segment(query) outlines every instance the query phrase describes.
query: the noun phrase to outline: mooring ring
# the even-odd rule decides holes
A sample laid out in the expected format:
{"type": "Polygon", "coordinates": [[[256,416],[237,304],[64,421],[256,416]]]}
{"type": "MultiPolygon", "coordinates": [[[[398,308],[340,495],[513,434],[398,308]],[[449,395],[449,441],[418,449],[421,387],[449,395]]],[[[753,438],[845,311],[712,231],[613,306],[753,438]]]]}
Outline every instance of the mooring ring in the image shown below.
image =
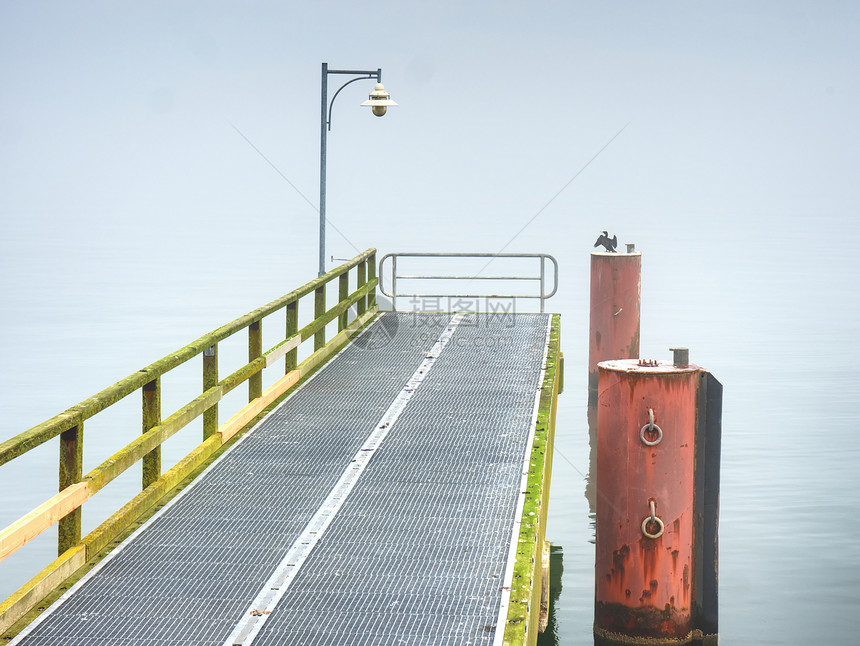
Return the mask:
{"type": "Polygon", "coordinates": [[[660,443],[664,434],[658,425],[648,422],[650,423],[643,426],[640,432],[640,438],[643,443],[648,446],[653,446],[660,443]],[[652,441],[647,440],[645,434],[647,432],[657,432],[657,438],[652,441]]]}
{"type": "Polygon", "coordinates": [[[663,535],[664,529],[664,523],[659,517],[653,516],[648,516],[642,521],[641,530],[644,536],[650,539],[656,539],[663,535]],[[647,527],[650,522],[656,522],[659,526],[659,530],[653,534],[649,532],[647,527]]]}

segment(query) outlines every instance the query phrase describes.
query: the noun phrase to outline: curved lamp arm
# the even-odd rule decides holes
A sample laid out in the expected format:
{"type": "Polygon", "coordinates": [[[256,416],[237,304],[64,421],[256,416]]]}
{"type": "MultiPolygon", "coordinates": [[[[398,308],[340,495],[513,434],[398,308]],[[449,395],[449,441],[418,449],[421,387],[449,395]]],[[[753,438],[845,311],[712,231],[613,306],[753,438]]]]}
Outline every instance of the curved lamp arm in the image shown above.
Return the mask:
{"type": "Polygon", "coordinates": [[[377,73],[367,73],[367,75],[354,78],[343,84],[335,93],[330,101],[326,121],[326,125],[329,131],[331,128],[331,117],[333,104],[338,94],[348,85],[356,81],[370,79],[378,76],[377,73]]]}

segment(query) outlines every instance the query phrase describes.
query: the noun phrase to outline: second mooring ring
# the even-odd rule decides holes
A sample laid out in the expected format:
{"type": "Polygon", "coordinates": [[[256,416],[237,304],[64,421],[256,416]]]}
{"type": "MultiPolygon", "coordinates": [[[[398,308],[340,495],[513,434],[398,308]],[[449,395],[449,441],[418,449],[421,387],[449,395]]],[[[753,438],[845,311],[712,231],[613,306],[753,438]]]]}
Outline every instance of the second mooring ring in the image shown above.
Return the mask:
{"type": "Polygon", "coordinates": [[[644,536],[650,539],[656,539],[662,536],[665,528],[663,521],[659,517],[653,516],[647,516],[642,523],[641,530],[644,536]],[[658,531],[654,533],[648,532],[648,525],[653,522],[656,523],[659,527],[658,531]]]}

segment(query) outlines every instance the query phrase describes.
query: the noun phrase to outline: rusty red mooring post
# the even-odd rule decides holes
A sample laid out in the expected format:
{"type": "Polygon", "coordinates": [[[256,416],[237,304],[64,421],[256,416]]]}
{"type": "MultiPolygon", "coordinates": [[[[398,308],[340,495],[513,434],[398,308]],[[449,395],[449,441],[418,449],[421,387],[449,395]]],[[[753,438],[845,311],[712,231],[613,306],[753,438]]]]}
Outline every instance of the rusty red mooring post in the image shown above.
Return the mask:
{"type": "Polygon", "coordinates": [[[589,361],[589,401],[593,402],[596,395],[598,383],[598,363],[602,361],[639,358],[640,316],[641,253],[633,251],[634,245],[628,244],[628,253],[592,252],[591,259],[589,361]]]}
{"type": "Polygon", "coordinates": [[[633,643],[646,637],[649,644],[684,644],[694,639],[717,640],[717,536],[722,385],[707,372],[690,364],[686,349],[675,349],[675,362],[622,360],[599,363],[597,407],[597,484],[595,613],[594,635],[598,644],[633,643]]]}
{"type": "Polygon", "coordinates": [[[602,361],[637,358],[639,354],[640,316],[641,254],[635,251],[635,244],[626,244],[627,253],[605,252],[592,252],[591,260],[588,402],[587,413],[590,446],[589,467],[591,476],[587,479],[586,494],[591,514],[596,510],[595,478],[596,466],[595,444],[597,424],[596,407],[598,380],[598,363],[602,361]]]}

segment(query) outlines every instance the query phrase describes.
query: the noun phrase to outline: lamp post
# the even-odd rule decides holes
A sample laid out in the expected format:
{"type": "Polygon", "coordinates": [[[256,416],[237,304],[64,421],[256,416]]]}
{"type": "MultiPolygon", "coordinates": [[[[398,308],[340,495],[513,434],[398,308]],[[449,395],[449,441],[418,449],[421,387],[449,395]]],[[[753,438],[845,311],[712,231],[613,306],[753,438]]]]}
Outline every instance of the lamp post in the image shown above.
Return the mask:
{"type": "Polygon", "coordinates": [[[375,78],[377,82],[373,91],[365,102],[359,105],[371,107],[373,114],[382,117],[386,112],[388,107],[397,105],[385,90],[381,81],[382,73],[381,67],[374,71],[354,70],[334,70],[328,68],[328,64],[324,62],[322,66],[321,83],[321,135],[320,158],[319,247],[319,276],[323,275],[325,271],[325,240],[326,218],[326,156],[327,132],[331,127],[331,112],[335,98],[348,84],[361,80],[375,78]],[[342,85],[334,94],[329,102],[327,96],[328,74],[352,75],[356,76],[342,85]]]}

